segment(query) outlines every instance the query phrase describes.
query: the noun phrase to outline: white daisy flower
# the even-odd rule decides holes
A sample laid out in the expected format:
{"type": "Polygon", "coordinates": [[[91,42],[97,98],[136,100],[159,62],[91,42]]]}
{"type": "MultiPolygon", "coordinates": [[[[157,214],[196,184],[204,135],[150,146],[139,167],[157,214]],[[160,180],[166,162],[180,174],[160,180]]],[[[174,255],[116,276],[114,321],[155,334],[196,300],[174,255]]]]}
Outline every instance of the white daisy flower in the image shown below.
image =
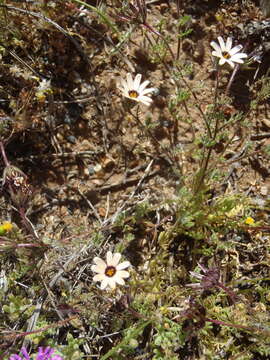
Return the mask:
{"type": "Polygon", "coordinates": [[[247,58],[247,54],[243,53],[240,52],[243,47],[242,45],[236,45],[236,46],[232,48],[232,39],[231,37],[227,37],[226,44],[223,39],[220,35],[218,39],[219,44],[214,41],[213,40],[210,44],[214,49],[214,51],[212,51],[212,55],[216,57],[220,58],[219,63],[219,65],[223,65],[227,62],[233,69],[236,63],[240,63],[240,64],[244,63],[243,58],[247,58]]]}
{"type": "Polygon", "coordinates": [[[106,255],[106,262],[99,257],[95,257],[93,260],[95,264],[91,266],[92,271],[98,274],[93,277],[93,281],[101,281],[101,289],[104,290],[109,285],[113,290],[116,286],[116,284],[124,285],[124,279],[129,277],[129,272],[123,270],[131,265],[129,261],[125,261],[119,264],[120,259],[122,254],[118,253],[113,254],[109,250],[106,255]]]}
{"type": "Polygon", "coordinates": [[[152,103],[152,100],[150,96],[145,96],[148,94],[155,92],[156,88],[146,88],[147,86],[150,82],[151,81],[147,80],[141,83],[142,74],[137,74],[133,81],[132,74],[128,73],[125,80],[121,78],[118,87],[124,96],[130,99],[135,101],[140,102],[148,106],[152,103]]]}

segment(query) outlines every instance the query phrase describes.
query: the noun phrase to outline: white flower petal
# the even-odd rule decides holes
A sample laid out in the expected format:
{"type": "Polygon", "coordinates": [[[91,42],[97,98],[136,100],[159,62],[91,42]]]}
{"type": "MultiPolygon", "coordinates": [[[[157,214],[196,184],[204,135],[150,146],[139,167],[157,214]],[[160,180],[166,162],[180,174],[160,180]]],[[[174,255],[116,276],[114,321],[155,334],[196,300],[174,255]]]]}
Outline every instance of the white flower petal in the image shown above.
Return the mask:
{"type": "Polygon", "coordinates": [[[244,62],[242,59],[237,57],[238,58],[231,58],[230,61],[241,64],[245,63],[244,62]]]}
{"type": "Polygon", "coordinates": [[[108,284],[111,288],[111,289],[115,289],[116,285],[116,283],[114,277],[110,278],[107,278],[108,284]]]}
{"type": "Polygon", "coordinates": [[[109,265],[113,265],[112,264],[113,255],[111,251],[108,251],[106,255],[106,258],[107,266],[109,265]]]}
{"type": "Polygon", "coordinates": [[[129,261],[125,261],[121,263],[116,266],[117,271],[122,270],[130,266],[131,265],[129,261]]]}
{"type": "Polygon", "coordinates": [[[223,52],[227,51],[226,50],[225,44],[223,39],[220,35],[218,38],[218,39],[220,46],[220,47],[222,51],[223,52]]]}
{"type": "Polygon", "coordinates": [[[119,253],[115,253],[112,257],[112,261],[109,263],[107,264],[115,267],[118,265],[118,264],[120,260],[121,256],[121,254],[119,253]]]}
{"type": "Polygon", "coordinates": [[[124,92],[128,92],[129,88],[128,87],[127,81],[124,81],[122,78],[122,91],[124,92]]]}
{"type": "Polygon", "coordinates": [[[214,49],[216,51],[219,53],[221,53],[221,49],[219,45],[214,41],[213,40],[210,44],[214,49]]]}
{"type": "Polygon", "coordinates": [[[146,80],[139,86],[138,91],[138,92],[142,92],[147,86],[150,82],[149,80],[146,80]]]}
{"type": "Polygon", "coordinates": [[[134,80],[133,87],[134,90],[138,91],[139,89],[142,76],[141,74],[137,74],[134,80]]]}
{"type": "Polygon", "coordinates": [[[233,61],[229,59],[225,61],[232,67],[233,69],[235,65],[233,61]]]}
{"type": "Polygon", "coordinates": [[[92,265],[91,268],[92,271],[95,272],[96,272],[97,265],[92,265]]]}
{"type": "Polygon", "coordinates": [[[221,59],[220,57],[219,64],[220,66],[224,65],[227,59],[226,59],[222,57],[221,59]]]}
{"type": "Polygon", "coordinates": [[[139,98],[139,102],[140,101],[146,105],[149,106],[152,102],[153,101],[150,97],[146,96],[140,96],[139,98]]]}
{"type": "Polygon", "coordinates": [[[117,271],[115,276],[121,277],[124,278],[128,278],[130,275],[128,271],[122,270],[118,270],[120,271],[117,271]]]}
{"type": "Polygon", "coordinates": [[[236,46],[232,48],[229,52],[229,53],[231,56],[235,54],[240,51],[243,47],[242,45],[236,45],[236,46]]]}
{"type": "Polygon", "coordinates": [[[124,285],[125,283],[125,282],[122,277],[118,276],[115,276],[114,279],[115,282],[121,285],[124,285]]]}
{"type": "Polygon", "coordinates": [[[143,96],[149,93],[151,93],[155,91],[155,88],[149,88],[147,89],[146,89],[140,92],[140,95],[143,96]]]}
{"type": "Polygon", "coordinates": [[[102,259],[98,257],[94,257],[93,262],[97,264],[99,266],[107,267],[105,266],[107,266],[103,259],[102,259]]]}
{"type": "Polygon", "coordinates": [[[220,49],[218,50],[220,51],[214,51],[213,50],[212,55],[218,57],[222,57],[222,53],[220,49]]]}
{"type": "Polygon", "coordinates": [[[233,61],[236,61],[233,59],[239,59],[248,57],[247,56],[247,54],[241,53],[237,53],[239,54],[234,54],[233,57],[232,55],[230,59],[233,61]]]}
{"type": "Polygon", "coordinates": [[[98,273],[104,273],[107,266],[106,267],[106,263],[104,267],[104,265],[92,265],[91,268],[92,271],[98,273]]]}
{"type": "Polygon", "coordinates": [[[102,281],[100,286],[101,290],[103,290],[107,287],[109,282],[109,278],[107,277],[105,277],[102,281]]]}
{"type": "Polygon", "coordinates": [[[104,274],[98,274],[93,277],[93,281],[97,282],[98,281],[103,281],[106,277],[106,275],[104,274]]]}
{"type": "Polygon", "coordinates": [[[129,73],[127,73],[127,85],[129,90],[132,90],[133,86],[133,82],[134,84],[132,77],[133,76],[129,73]]]}
{"type": "Polygon", "coordinates": [[[130,98],[128,91],[129,90],[127,90],[123,92],[123,95],[128,98],[130,98]]]}
{"type": "Polygon", "coordinates": [[[225,48],[226,46],[226,51],[229,52],[230,52],[230,51],[232,47],[232,38],[230,37],[228,37],[226,43],[225,48]]]}

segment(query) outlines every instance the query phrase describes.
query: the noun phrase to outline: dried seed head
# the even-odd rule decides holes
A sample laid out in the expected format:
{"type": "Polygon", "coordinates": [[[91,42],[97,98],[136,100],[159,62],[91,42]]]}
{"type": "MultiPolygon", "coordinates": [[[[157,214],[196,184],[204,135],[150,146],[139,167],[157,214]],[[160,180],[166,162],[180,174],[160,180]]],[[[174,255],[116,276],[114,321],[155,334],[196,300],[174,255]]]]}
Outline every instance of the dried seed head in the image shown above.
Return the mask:
{"type": "Polygon", "coordinates": [[[10,165],[5,167],[3,178],[3,185],[7,184],[9,193],[14,204],[18,207],[25,207],[30,198],[33,193],[32,186],[29,184],[27,176],[18,168],[14,166],[10,165]]]}

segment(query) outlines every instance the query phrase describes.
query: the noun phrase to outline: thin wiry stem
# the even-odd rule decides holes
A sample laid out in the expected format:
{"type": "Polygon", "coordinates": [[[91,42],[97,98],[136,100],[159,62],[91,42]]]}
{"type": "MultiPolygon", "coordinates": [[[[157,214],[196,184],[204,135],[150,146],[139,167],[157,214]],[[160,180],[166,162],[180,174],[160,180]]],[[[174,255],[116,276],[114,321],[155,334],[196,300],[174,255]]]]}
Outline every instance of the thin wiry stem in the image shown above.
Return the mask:
{"type": "MultiPolygon", "coordinates": [[[[177,45],[176,59],[179,60],[180,54],[181,38],[182,37],[178,36],[177,45]]],[[[178,0],[176,1],[177,9],[177,17],[179,20],[180,16],[180,0],[178,0]]],[[[180,31],[180,23],[178,26],[178,34],[180,31]]]]}
{"type": "Polygon", "coordinates": [[[10,166],[10,164],[7,158],[3,142],[1,140],[0,142],[0,149],[2,156],[4,162],[6,167],[10,166]]]}
{"type": "MultiPolygon", "coordinates": [[[[219,68],[217,69],[216,78],[215,86],[214,101],[214,111],[216,114],[217,108],[218,102],[217,104],[218,96],[218,91],[220,72],[219,68]]],[[[218,133],[219,127],[219,121],[220,117],[218,116],[216,116],[215,129],[214,128],[213,140],[215,140],[218,133]]]]}
{"type": "Polygon", "coordinates": [[[228,83],[225,91],[225,95],[228,96],[229,91],[231,87],[232,83],[239,68],[239,64],[237,64],[233,70],[232,74],[231,75],[230,79],[228,83]]]}

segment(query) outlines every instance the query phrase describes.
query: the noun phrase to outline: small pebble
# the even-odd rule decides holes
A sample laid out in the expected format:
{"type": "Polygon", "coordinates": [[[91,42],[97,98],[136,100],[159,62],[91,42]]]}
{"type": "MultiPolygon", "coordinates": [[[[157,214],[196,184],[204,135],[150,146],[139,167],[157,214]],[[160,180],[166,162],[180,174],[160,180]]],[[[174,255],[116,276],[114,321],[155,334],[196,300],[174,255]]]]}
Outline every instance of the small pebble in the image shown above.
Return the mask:
{"type": "Polygon", "coordinates": [[[268,194],[268,190],[267,186],[262,186],[260,190],[261,194],[261,195],[266,196],[268,194]]]}
{"type": "Polygon", "coordinates": [[[95,173],[98,173],[102,171],[102,166],[100,164],[96,164],[93,168],[95,173]]]}
{"type": "Polygon", "coordinates": [[[67,137],[67,139],[70,143],[75,144],[76,143],[76,139],[75,136],[71,135],[67,137]]]}

